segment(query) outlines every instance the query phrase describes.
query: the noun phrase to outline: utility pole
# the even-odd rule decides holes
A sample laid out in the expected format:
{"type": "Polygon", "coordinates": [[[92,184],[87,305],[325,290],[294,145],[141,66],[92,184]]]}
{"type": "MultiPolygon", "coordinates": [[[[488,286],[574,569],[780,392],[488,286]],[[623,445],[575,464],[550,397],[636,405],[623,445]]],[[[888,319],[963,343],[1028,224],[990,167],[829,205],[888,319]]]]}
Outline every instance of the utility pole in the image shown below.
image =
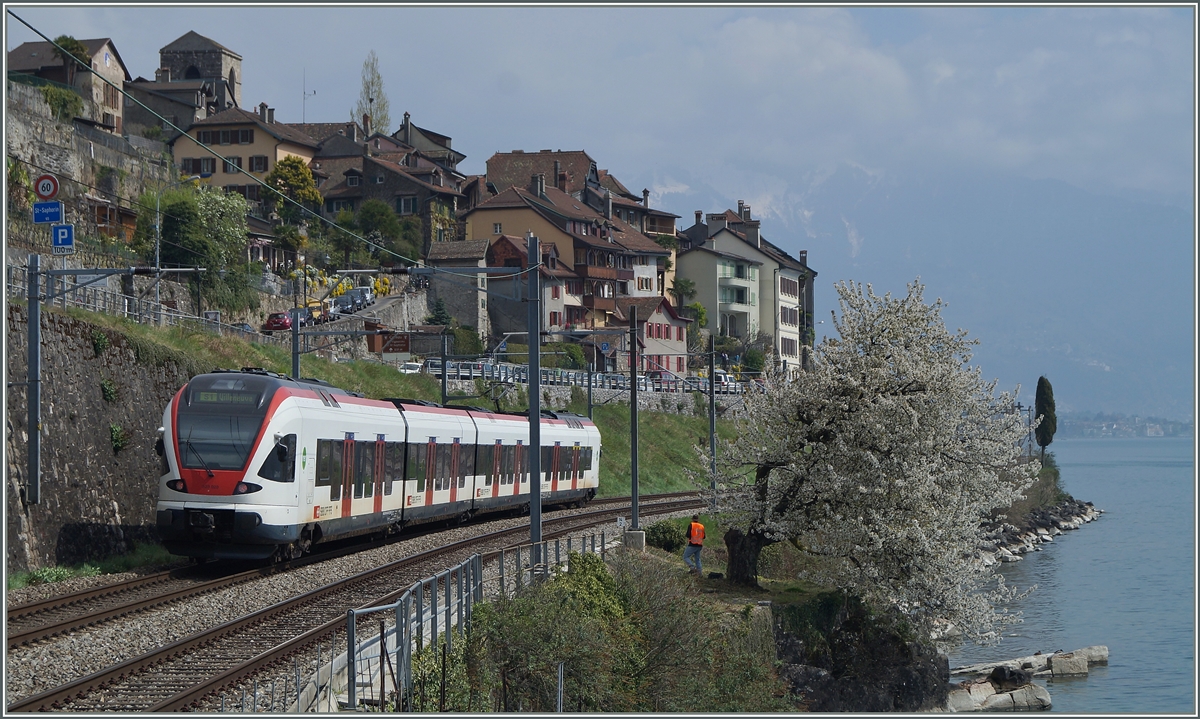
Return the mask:
{"type": "Polygon", "coordinates": [[[631,503],[632,518],[631,529],[635,531],[639,529],[639,509],[638,505],[639,493],[638,440],[638,339],[637,308],[634,304],[630,309],[630,358],[631,392],[630,404],[631,420],[631,503]]]}
{"type": "MultiPolygon", "coordinates": [[[[293,379],[300,379],[299,323],[300,325],[300,312],[294,309],[292,312],[291,330],[292,348],[292,375],[293,379]]],[[[294,278],[293,287],[294,304],[298,306],[299,299],[298,287],[294,278]]],[[[298,270],[294,261],[294,273],[298,270]]]]}
{"type": "Polygon", "coordinates": [[[40,313],[39,284],[40,280],[40,255],[31,253],[28,257],[27,271],[28,347],[27,367],[28,375],[27,399],[28,403],[28,446],[27,487],[26,500],[28,504],[38,504],[40,500],[40,437],[41,425],[40,418],[41,388],[40,313]]]}
{"type": "Polygon", "coordinates": [[[711,488],[713,493],[712,510],[715,514],[717,509],[716,486],[716,463],[715,459],[716,443],[715,377],[715,337],[710,333],[708,373],[709,377],[709,411],[711,488]]]}
{"type": "Polygon", "coordinates": [[[448,403],[448,387],[447,344],[448,340],[444,327],[441,337],[441,405],[444,406],[448,403]]]}
{"type": "Polygon", "coordinates": [[[541,563],[542,521],[541,490],[540,393],[540,257],[539,240],[531,231],[527,231],[526,237],[528,252],[528,329],[529,404],[529,433],[530,503],[530,538],[532,546],[532,564],[541,563]]]}

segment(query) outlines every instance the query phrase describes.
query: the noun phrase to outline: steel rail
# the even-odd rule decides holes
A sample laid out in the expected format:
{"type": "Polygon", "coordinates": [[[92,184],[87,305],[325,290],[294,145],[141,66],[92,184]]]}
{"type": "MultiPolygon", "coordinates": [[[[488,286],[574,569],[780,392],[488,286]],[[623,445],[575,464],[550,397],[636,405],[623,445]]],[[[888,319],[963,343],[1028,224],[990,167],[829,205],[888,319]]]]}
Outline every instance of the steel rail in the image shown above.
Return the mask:
{"type": "MultiPolygon", "coordinates": [[[[148,668],[158,666],[191,650],[197,649],[289,611],[298,609],[337,592],[350,591],[353,587],[385,574],[407,568],[416,563],[469,546],[528,532],[526,524],[459,541],[378,567],[285,601],[180,640],[166,647],[130,659],[104,670],[11,704],[7,711],[41,711],[58,709],[68,702],[87,695],[148,668]]],[[[597,519],[622,513],[625,508],[620,507],[555,518],[550,522],[556,525],[574,523],[595,524],[597,519]]],[[[665,502],[646,507],[662,513],[700,506],[699,500],[665,502]]],[[[201,683],[191,682],[189,686],[208,686],[212,680],[201,683]]],[[[182,705],[190,704],[195,699],[188,699],[182,705]]],[[[622,499],[614,498],[613,503],[619,503],[622,499]]],[[[188,696],[196,696],[189,689],[188,696]]]]}

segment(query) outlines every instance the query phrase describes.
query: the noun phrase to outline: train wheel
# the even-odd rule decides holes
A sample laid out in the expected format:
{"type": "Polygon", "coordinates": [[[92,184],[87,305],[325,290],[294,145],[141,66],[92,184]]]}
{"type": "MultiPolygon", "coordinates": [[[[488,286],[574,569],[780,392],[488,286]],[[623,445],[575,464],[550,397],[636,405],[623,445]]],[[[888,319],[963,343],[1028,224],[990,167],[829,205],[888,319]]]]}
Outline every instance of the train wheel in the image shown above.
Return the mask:
{"type": "Polygon", "coordinates": [[[469,523],[473,517],[473,513],[469,510],[460,514],[457,518],[457,524],[462,525],[469,523]]]}

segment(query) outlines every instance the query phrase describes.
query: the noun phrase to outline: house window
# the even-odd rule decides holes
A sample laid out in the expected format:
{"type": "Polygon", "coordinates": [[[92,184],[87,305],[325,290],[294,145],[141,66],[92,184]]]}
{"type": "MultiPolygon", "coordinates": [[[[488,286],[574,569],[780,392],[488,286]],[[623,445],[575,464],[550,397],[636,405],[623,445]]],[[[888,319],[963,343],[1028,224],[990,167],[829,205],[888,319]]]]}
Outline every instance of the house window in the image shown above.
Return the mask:
{"type": "Polygon", "coordinates": [[[254,129],[243,129],[238,131],[238,144],[252,144],[254,141],[254,129]]]}
{"type": "Polygon", "coordinates": [[[780,317],[781,323],[793,326],[797,326],[799,323],[799,311],[797,307],[780,307],[780,317]]]}
{"type": "Polygon", "coordinates": [[[644,291],[651,291],[653,288],[653,282],[652,278],[644,277],[638,277],[638,289],[644,291]]]}
{"type": "Polygon", "coordinates": [[[625,295],[629,294],[628,289],[628,283],[623,281],[617,282],[617,290],[619,294],[625,295]]]}
{"type": "Polygon", "coordinates": [[[676,327],[677,341],[685,341],[685,331],[684,327],[680,326],[676,327]]]}
{"type": "Polygon", "coordinates": [[[224,163],[224,172],[227,174],[238,174],[242,166],[242,157],[227,157],[224,163]]]}
{"type": "Polygon", "coordinates": [[[561,289],[559,285],[554,285],[551,289],[551,298],[556,300],[560,298],[561,293],[561,289]]]}
{"type": "Polygon", "coordinates": [[[676,371],[681,374],[685,371],[684,364],[684,357],[676,357],[676,371]]]}
{"type": "Polygon", "coordinates": [[[798,344],[796,339],[784,337],[780,339],[780,346],[781,354],[788,356],[798,356],[798,344]]]}
{"type": "Polygon", "coordinates": [[[583,280],[569,280],[567,284],[567,292],[572,295],[579,296],[583,294],[583,280]]]}
{"type": "Polygon", "coordinates": [[[780,290],[781,294],[793,297],[799,297],[799,284],[797,280],[785,277],[780,277],[780,290]]]}
{"type": "Polygon", "coordinates": [[[104,106],[115,108],[119,107],[119,93],[115,87],[106,84],[103,86],[104,96],[104,106]]]}
{"type": "Polygon", "coordinates": [[[564,324],[563,319],[563,313],[561,312],[553,311],[549,313],[549,324],[552,326],[561,326],[564,324]]]}
{"type": "Polygon", "coordinates": [[[183,158],[181,165],[183,174],[215,174],[216,170],[216,162],[215,158],[183,158]]]}
{"type": "Polygon", "coordinates": [[[344,210],[348,210],[353,211],[354,207],[352,201],[346,200],[329,200],[326,204],[327,212],[334,213],[344,210]]]}
{"type": "Polygon", "coordinates": [[[220,130],[220,145],[226,145],[230,144],[230,130],[220,130]]]}
{"type": "Polygon", "coordinates": [[[407,215],[416,213],[417,209],[417,197],[401,197],[397,199],[397,208],[398,214],[407,215]]]}
{"type": "Polygon", "coordinates": [[[207,145],[212,143],[212,132],[207,130],[202,130],[197,132],[197,136],[196,139],[198,143],[207,145]]]}
{"type": "Polygon", "coordinates": [[[360,182],[360,178],[356,175],[348,175],[347,178],[347,186],[359,186],[360,182]]]}
{"type": "Polygon", "coordinates": [[[258,155],[260,156],[250,156],[250,172],[264,173],[268,171],[268,160],[267,156],[258,155]]]}
{"type": "Polygon", "coordinates": [[[445,228],[438,227],[436,235],[436,241],[441,242],[445,241],[445,228]]]}
{"type": "Polygon", "coordinates": [[[502,234],[502,223],[493,223],[493,234],[497,235],[502,234]]]}
{"type": "Polygon", "coordinates": [[[385,178],[381,175],[377,175],[376,177],[375,175],[375,184],[383,184],[385,178]]]}

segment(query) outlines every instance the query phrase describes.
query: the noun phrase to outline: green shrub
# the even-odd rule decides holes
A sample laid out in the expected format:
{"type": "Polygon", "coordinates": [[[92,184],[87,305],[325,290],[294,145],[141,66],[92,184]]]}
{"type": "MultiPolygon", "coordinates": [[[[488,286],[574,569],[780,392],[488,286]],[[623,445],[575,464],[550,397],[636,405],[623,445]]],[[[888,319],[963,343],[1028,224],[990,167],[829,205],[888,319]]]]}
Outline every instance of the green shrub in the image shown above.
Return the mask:
{"type": "Polygon", "coordinates": [[[684,531],[678,524],[669,520],[662,520],[650,525],[646,532],[646,543],[669,552],[675,552],[682,548],[686,540],[684,531]]]}
{"type": "Polygon", "coordinates": [[[95,356],[99,357],[103,352],[111,346],[111,341],[107,334],[98,328],[92,331],[91,335],[95,356]]]}
{"type": "Polygon", "coordinates": [[[127,447],[130,441],[130,437],[124,428],[120,425],[116,423],[110,423],[110,438],[114,453],[118,453],[122,450],[127,447]]]}
{"type": "Polygon", "coordinates": [[[70,568],[56,566],[54,567],[44,567],[33,571],[29,574],[28,584],[33,585],[47,584],[59,582],[73,577],[74,573],[70,568]]]}
{"type": "Polygon", "coordinates": [[[104,400],[108,402],[115,402],[117,398],[117,386],[112,380],[104,379],[100,383],[104,400]]]}
{"type": "Polygon", "coordinates": [[[67,122],[82,114],[84,105],[82,97],[74,91],[66,88],[47,85],[40,88],[41,94],[49,106],[53,115],[57,120],[67,122]]]}

